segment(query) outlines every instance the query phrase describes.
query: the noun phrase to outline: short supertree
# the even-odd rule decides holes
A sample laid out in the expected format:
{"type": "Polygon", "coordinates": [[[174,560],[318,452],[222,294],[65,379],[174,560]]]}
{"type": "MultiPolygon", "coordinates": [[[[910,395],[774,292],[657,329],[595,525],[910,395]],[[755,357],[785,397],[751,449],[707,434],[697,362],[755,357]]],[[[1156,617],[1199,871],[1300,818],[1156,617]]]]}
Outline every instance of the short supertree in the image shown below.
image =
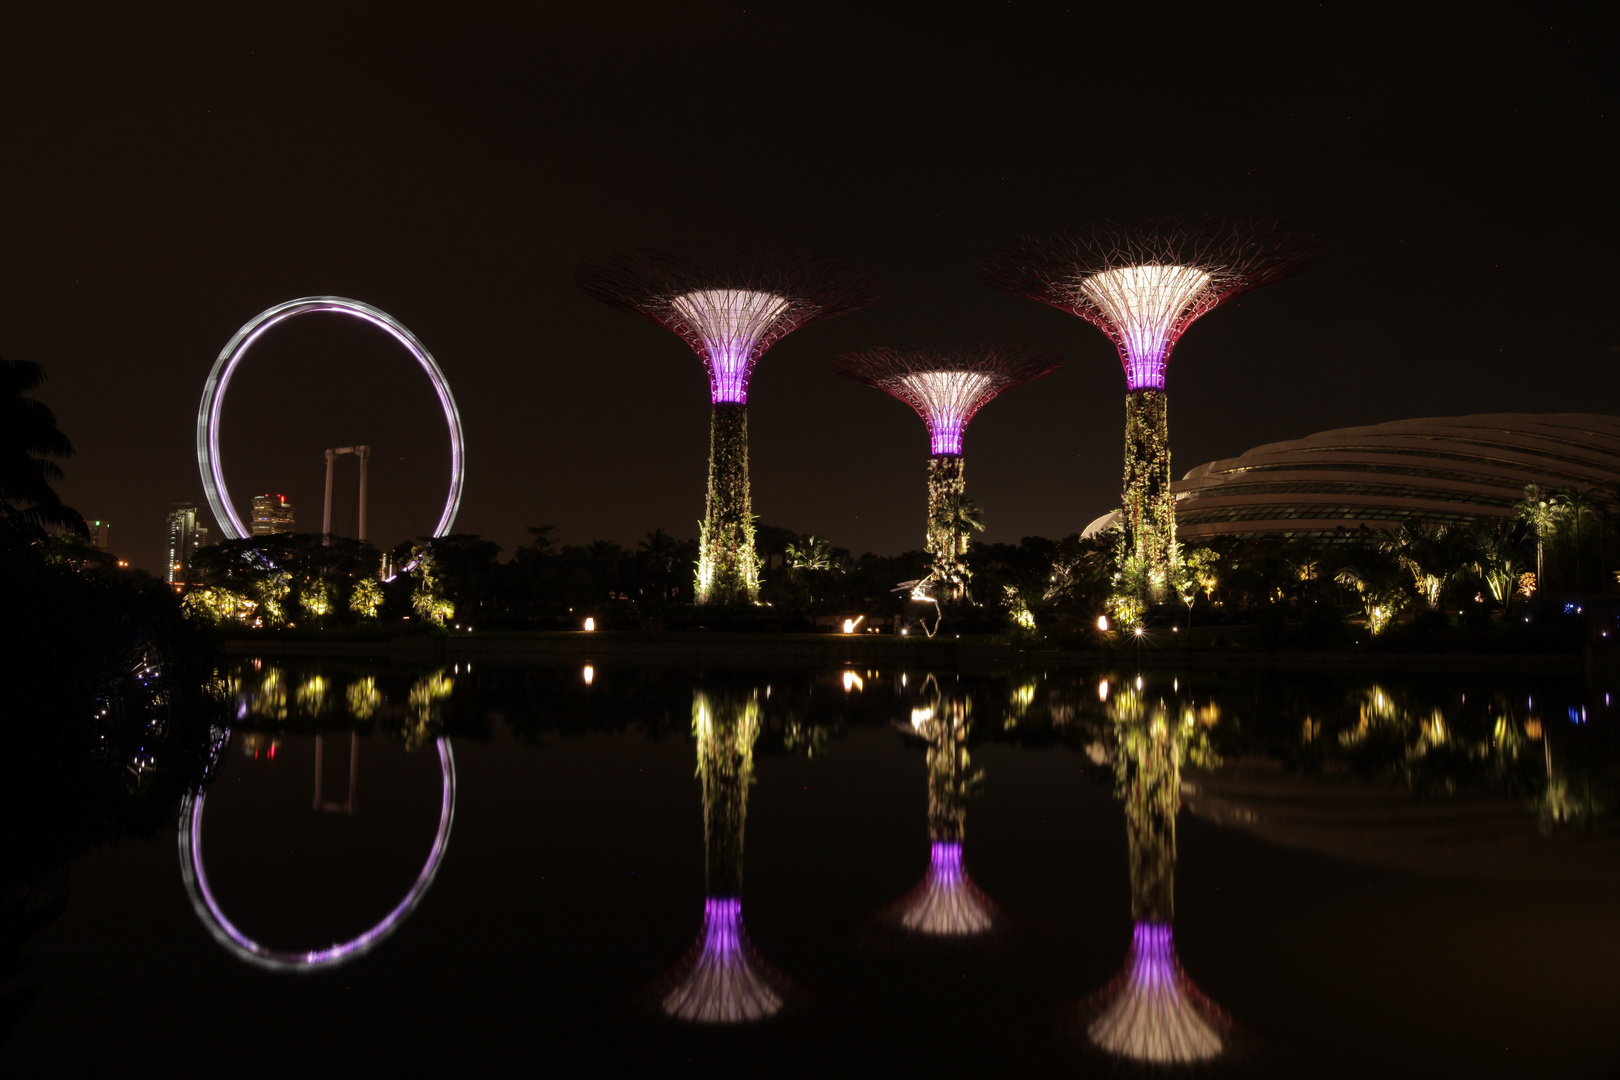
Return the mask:
{"type": "Polygon", "coordinates": [[[890,910],[907,931],[930,936],[959,937],[981,934],[993,929],[996,908],[968,877],[963,862],[966,804],[982,782],[982,771],[973,770],[966,744],[969,735],[970,703],[966,698],[952,698],[937,694],[932,704],[912,710],[910,729],[928,741],[928,824],[930,843],[930,862],[923,882],[890,910]]]}
{"type": "Polygon", "coordinates": [[[578,270],[575,283],[588,295],[612,306],[639,314],[681,336],[708,368],[712,404],[709,479],[705,518],[701,525],[695,599],[699,604],[748,602],[758,595],[758,572],[749,486],[746,403],[750,377],[759,358],[785,335],[807,324],[859,309],[880,296],[875,281],[862,269],[819,255],[785,255],[764,249],[729,246],[709,246],[680,251],[639,249],[578,270]]]}
{"type": "Polygon", "coordinates": [[[1126,592],[1159,603],[1165,598],[1177,556],[1164,389],[1167,359],[1180,336],[1200,317],[1238,294],[1281,280],[1302,268],[1321,251],[1314,238],[1274,223],[1248,219],[1168,217],[1138,222],[1106,221],[1081,231],[1024,239],[992,252],[981,268],[991,285],[1075,314],[1101,329],[1117,346],[1127,381],[1124,479],[1120,520],[1120,567],[1126,592]]]}
{"type": "Polygon", "coordinates": [[[693,725],[698,745],[698,768],[702,783],[704,812],[706,889],[703,932],[682,966],[678,979],[662,1000],[663,1012],[676,1019],[704,1023],[738,1023],[768,1018],[783,1008],[782,979],[761,960],[747,939],[740,911],[747,793],[752,778],[753,746],[760,728],[760,708],[756,694],[716,692],[694,691],[693,725]]]}
{"type": "Polygon", "coordinates": [[[989,344],[965,344],[911,347],[879,347],[842,354],[832,363],[835,373],[877,388],[911,406],[926,422],[931,442],[928,476],[928,509],[927,548],[933,560],[931,578],[951,599],[963,599],[966,589],[965,557],[971,528],[983,528],[965,494],[963,439],[968,422],[985,405],[1012,387],[1052,374],[1061,366],[1062,358],[1035,349],[989,344]]]}
{"type": "Polygon", "coordinates": [[[1087,1033],[1093,1044],[1108,1053],[1154,1064],[1188,1063],[1211,1060],[1223,1052],[1230,1019],[1196,989],[1181,967],[1175,953],[1172,929],[1176,851],[1175,817],[1179,808],[1180,765],[1191,744],[1205,745],[1190,714],[1177,721],[1160,701],[1150,708],[1140,691],[1125,687],[1109,705],[1114,725],[1115,767],[1119,793],[1125,801],[1129,845],[1133,938],[1124,970],[1092,1003],[1087,1033]]]}

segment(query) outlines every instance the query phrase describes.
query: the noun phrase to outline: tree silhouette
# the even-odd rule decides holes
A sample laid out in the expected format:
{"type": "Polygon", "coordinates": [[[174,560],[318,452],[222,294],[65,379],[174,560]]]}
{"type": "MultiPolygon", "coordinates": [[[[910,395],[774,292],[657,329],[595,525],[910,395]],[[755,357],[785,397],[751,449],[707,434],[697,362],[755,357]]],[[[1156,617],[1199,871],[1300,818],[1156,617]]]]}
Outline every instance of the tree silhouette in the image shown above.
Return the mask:
{"type": "Polygon", "coordinates": [[[11,529],[39,538],[49,526],[88,537],[88,529],[81,514],[63,504],[51,485],[64,477],[61,468],[51,459],[72,457],[76,450],[57,426],[55,415],[44,403],[24,395],[42,385],[47,377],[38,363],[0,358],[0,516],[11,529]]]}

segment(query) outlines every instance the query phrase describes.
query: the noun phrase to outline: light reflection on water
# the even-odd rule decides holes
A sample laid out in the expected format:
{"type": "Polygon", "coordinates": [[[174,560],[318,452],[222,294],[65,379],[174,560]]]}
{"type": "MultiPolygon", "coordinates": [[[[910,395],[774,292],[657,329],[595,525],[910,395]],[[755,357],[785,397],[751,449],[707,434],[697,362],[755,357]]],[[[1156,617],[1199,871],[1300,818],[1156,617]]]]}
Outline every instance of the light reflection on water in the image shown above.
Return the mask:
{"type": "MultiPolygon", "coordinates": [[[[1594,893],[1569,842],[1589,835],[1599,859],[1614,787],[1608,692],[1550,680],[1431,679],[1033,671],[988,675],[869,669],[716,678],[618,668],[437,668],[251,661],[226,677],[234,724],[217,752],[250,761],[299,761],[302,808],[325,828],[368,818],[378,794],[365,764],[384,750],[438,766],[437,829],[399,818],[398,835],[368,842],[418,852],[410,880],[355,934],[266,945],[214,895],[202,849],[204,809],[213,800],[238,800],[206,842],[230,847],[255,812],[223,777],[181,809],[180,875],[209,944],[266,979],[339,967],[357,979],[393,954],[416,965],[448,924],[414,914],[440,903],[518,952],[553,958],[525,968],[525,987],[549,995],[587,971],[569,950],[577,937],[607,943],[593,993],[568,1003],[573,1025],[547,1029],[560,1041],[636,1031],[643,1064],[688,1045],[611,1005],[639,1000],[682,1031],[762,1030],[846,1050],[861,1027],[846,1018],[880,1001],[908,1019],[885,1032],[896,1048],[914,1046],[954,993],[1000,1024],[1042,1025],[1050,1054],[1098,1055],[1159,1066],[1228,1061],[1235,1047],[1285,1042],[1299,1021],[1289,991],[1269,997],[1234,959],[1229,936],[1251,940],[1294,911],[1236,913],[1214,886],[1225,859],[1267,861],[1282,896],[1299,880],[1457,868],[1476,878],[1522,879],[1551,867],[1572,904],[1594,893]],[[648,795],[643,772],[678,748],[687,795],[648,795]],[[467,897],[501,898],[510,890],[552,914],[489,920],[467,897]],[[1043,847],[1047,835],[1088,836],[1083,864],[1063,871],[1064,849],[1043,847]],[[907,894],[890,851],[911,851],[923,880],[907,894]],[[810,881],[795,875],[801,848],[839,871],[810,881]],[[634,910],[649,929],[626,938],[605,912],[634,910]],[[1059,891],[1088,916],[1054,923],[1050,906],[1059,891]],[[487,808],[467,822],[457,820],[457,792],[487,808]],[[642,822],[645,844],[611,823],[615,814],[642,822]],[[581,851],[571,877],[552,864],[561,849],[581,851]],[[1495,830],[1471,849],[1451,827],[1495,830]],[[817,831],[834,820],[844,853],[817,831]],[[1185,859],[1194,871],[1178,897],[1177,873],[1185,859]],[[630,785],[614,762],[639,762],[630,785]],[[745,839],[756,878],[744,887],[745,839]],[[661,891],[639,901],[642,874],[661,891]],[[701,846],[682,823],[702,821],[701,846]],[[968,876],[968,853],[989,887],[968,876]]],[[[1327,965],[1309,975],[1315,995],[1368,974],[1327,965]]],[[[973,1047],[1006,1039],[976,1020],[957,1034],[973,1047]]],[[[1369,937],[1366,964],[1394,962],[1390,950],[1369,937]]],[[[1278,1070],[1262,1050],[1233,1067],[1278,1070]]],[[[1419,1025],[1412,1030],[1447,1046],[1448,1034],[1419,1025]]],[[[269,984],[241,983],[238,992],[272,994],[269,984]]]]}

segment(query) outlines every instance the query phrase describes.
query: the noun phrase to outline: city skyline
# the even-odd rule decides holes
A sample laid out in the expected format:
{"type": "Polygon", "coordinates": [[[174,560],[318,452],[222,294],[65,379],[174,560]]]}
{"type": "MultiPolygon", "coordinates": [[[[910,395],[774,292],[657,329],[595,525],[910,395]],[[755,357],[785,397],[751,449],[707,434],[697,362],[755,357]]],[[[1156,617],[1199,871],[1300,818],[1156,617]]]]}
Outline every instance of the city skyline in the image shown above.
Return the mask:
{"type": "MultiPolygon", "coordinates": [[[[1102,218],[1199,213],[1275,215],[1321,236],[1327,252],[1309,273],[1212,312],[1176,350],[1173,473],[1317,431],[1422,417],[1501,412],[1620,411],[1615,335],[1604,317],[1615,274],[1592,254],[1611,231],[1612,100],[1594,26],[1513,9],[1411,15],[1395,30],[1377,13],[1318,7],[1271,19],[1205,16],[1159,29],[1146,13],[1003,7],[965,14],[868,11],[856,39],[841,8],[781,11],[649,4],[592,12],[391,11],[386,36],[359,12],[333,12],[319,40],[233,12],[207,24],[108,12],[87,36],[61,12],[27,12],[16,31],[37,43],[15,76],[52,91],[0,120],[22,168],[0,181],[18,215],[0,261],[0,354],[42,363],[51,380],[38,391],[78,449],[59,488],[66,504],[119,525],[118,554],[154,571],[164,561],[163,506],[203,499],[189,434],[211,360],[253,313],[304,295],[346,295],[389,311],[435,351],[466,419],[467,489],[455,529],[487,535],[510,555],[534,525],[555,524],[561,542],[636,541],[655,527],[692,537],[703,511],[705,387],[689,349],[574,292],[573,268],[623,248],[717,240],[820,249],[871,266],[886,291],[879,304],[784,339],[750,385],[752,500],[762,523],[818,534],[856,552],[912,550],[924,494],[914,482],[915,442],[883,402],[827,373],[834,355],[887,342],[951,339],[1016,341],[1070,358],[1062,373],[974,423],[974,489],[993,541],[1072,534],[1119,503],[1118,369],[1113,347],[1088,327],[984,287],[975,266],[996,245],[1102,218]],[[733,110],[724,149],[677,135],[657,102],[671,84],[704,109],[733,110]],[[1074,64],[1110,118],[1110,140],[1076,137],[1074,64]],[[1107,42],[1152,32],[1162,51],[1149,84],[1107,42]],[[1226,94],[1232,55],[1244,57],[1262,88],[1226,94]]],[[[326,447],[372,445],[371,534],[380,547],[433,531],[449,466],[444,420],[427,381],[386,334],[322,314],[269,331],[233,384],[222,447],[232,492],[282,491],[295,506],[319,502],[326,447]]],[[[355,479],[339,477],[333,531],[348,530],[355,479]]]]}

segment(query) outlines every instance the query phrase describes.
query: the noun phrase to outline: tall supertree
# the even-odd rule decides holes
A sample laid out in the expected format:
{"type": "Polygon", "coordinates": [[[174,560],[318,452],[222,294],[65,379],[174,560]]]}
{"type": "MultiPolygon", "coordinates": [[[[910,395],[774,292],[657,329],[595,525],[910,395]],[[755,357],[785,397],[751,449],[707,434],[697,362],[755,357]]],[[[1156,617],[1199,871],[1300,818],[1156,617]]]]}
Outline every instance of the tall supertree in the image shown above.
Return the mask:
{"type": "Polygon", "coordinates": [[[704,811],[706,891],[703,930],[676,983],[663,997],[662,1008],[671,1018],[704,1023],[735,1023],[764,1019],[777,1013],[782,1006],[781,979],[760,959],[747,938],[741,912],[744,831],[748,790],[753,774],[753,747],[760,728],[760,707],[756,693],[694,691],[693,726],[697,742],[704,811]]]}
{"type": "Polygon", "coordinates": [[[970,703],[967,699],[941,695],[936,682],[933,703],[912,710],[910,728],[928,742],[928,825],[931,860],[923,882],[896,905],[892,912],[907,931],[932,936],[959,937],[986,933],[995,923],[995,907],[971,881],[962,862],[967,802],[982,783],[982,770],[973,769],[968,750],[970,703]]]}
{"type": "Polygon", "coordinates": [[[641,315],[681,336],[708,368],[712,403],[709,481],[696,581],[696,602],[728,604],[753,601],[759,588],[748,470],[747,399],[750,377],[759,358],[785,335],[807,324],[858,309],[878,299],[879,289],[865,270],[818,255],[785,255],[764,249],[729,246],[708,246],[682,251],[639,249],[578,270],[576,285],[596,300],[641,315]]]}
{"type": "Polygon", "coordinates": [[[1150,707],[1140,691],[1126,687],[1112,701],[1117,789],[1125,803],[1129,848],[1133,937],[1124,971],[1093,1001],[1093,1016],[1086,1031],[1093,1044],[1109,1053],[1153,1064],[1187,1063],[1211,1060],[1223,1052],[1230,1021],[1222,1011],[1201,994],[1182,969],[1173,945],[1174,877],[1181,763],[1191,746],[1206,746],[1190,715],[1176,722],[1161,700],[1150,707]]]}
{"type": "Polygon", "coordinates": [[[1165,390],[1166,365],[1174,345],[1195,320],[1238,294],[1279,281],[1300,269],[1321,251],[1314,238],[1273,223],[1247,219],[1168,217],[1138,222],[1106,221],[1081,231],[1024,239],[990,254],[981,269],[991,285],[1077,315],[1101,329],[1117,346],[1127,382],[1124,476],[1120,522],[1120,565],[1127,591],[1144,600],[1163,601],[1177,561],[1165,390]]]}
{"type": "Polygon", "coordinates": [[[832,362],[835,373],[880,389],[912,407],[925,420],[932,444],[928,467],[927,548],[933,560],[931,576],[941,591],[954,600],[965,596],[968,529],[979,525],[965,494],[963,439],[968,422],[985,405],[1010,388],[1054,373],[1063,363],[1058,356],[1030,348],[989,344],[965,344],[912,347],[881,347],[845,353],[832,362]]]}

